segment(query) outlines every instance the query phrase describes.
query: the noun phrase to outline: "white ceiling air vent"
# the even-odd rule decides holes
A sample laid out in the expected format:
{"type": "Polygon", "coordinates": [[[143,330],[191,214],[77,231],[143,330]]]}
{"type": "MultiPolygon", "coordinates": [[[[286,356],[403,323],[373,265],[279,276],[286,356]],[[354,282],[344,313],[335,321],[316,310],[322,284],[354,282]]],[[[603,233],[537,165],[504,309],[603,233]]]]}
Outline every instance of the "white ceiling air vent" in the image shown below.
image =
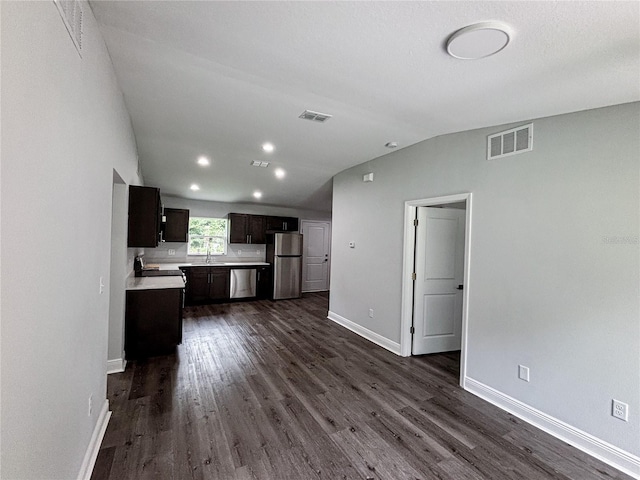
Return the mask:
{"type": "Polygon", "coordinates": [[[253,160],[255,161],[251,161],[251,166],[257,167],[261,167],[265,168],[269,166],[270,162],[263,161],[259,161],[253,160]]]}
{"type": "Polygon", "coordinates": [[[316,112],[309,110],[305,110],[298,118],[310,120],[317,122],[324,122],[332,117],[332,115],[316,112]]]}
{"type": "Polygon", "coordinates": [[[533,150],[533,123],[532,123],[498,133],[487,137],[487,160],[495,159],[526,152],[533,150]]]}
{"type": "Polygon", "coordinates": [[[81,3],[77,0],[53,0],[61,16],[67,30],[74,44],[79,55],[81,56],[83,27],[83,13],[81,3]]]}

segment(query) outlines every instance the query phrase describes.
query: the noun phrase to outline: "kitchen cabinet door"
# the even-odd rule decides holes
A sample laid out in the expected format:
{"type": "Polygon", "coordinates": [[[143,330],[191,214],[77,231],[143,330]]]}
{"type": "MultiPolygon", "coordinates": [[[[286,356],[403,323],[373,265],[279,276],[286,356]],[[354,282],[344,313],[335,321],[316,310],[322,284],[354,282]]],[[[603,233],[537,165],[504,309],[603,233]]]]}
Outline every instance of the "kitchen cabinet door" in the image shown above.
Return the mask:
{"type": "Polygon", "coordinates": [[[299,219],[295,217],[281,217],[284,225],[283,231],[293,232],[297,232],[299,228],[299,219]]]}
{"type": "Polygon", "coordinates": [[[201,267],[187,267],[182,270],[187,272],[186,296],[186,300],[189,305],[207,303],[213,300],[225,300],[230,298],[230,289],[229,281],[230,269],[227,267],[201,267]]]}
{"type": "Polygon", "coordinates": [[[254,244],[266,244],[266,239],[265,232],[266,228],[265,217],[260,215],[253,215],[245,214],[231,213],[228,215],[229,221],[229,243],[254,244]]]}
{"type": "Polygon", "coordinates": [[[266,299],[271,297],[271,287],[272,283],[271,274],[271,266],[258,266],[257,269],[257,288],[256,286],[257,294],[257,298],[262,299],[266,299]]]}
{"type": "Polygon", "coordinates": [[[270,216],[266,218],[266,230],[269,231],[281,232],[286,231],[298,231],[299,219],[295,217],[288,217],[270,216]]]}
{"type": "Polygon", "coordinates": [[[228,216],[229,222],[229,243],[241,243],[243,244],[248,243],[248,229],[249,215],[245,214],[230,213],[228,216]]]}
{"type": "Polygon", "coordinates": [[[249,243],[254,244],[266,244],[265,223],[265,217],[258,215],[250,215],[248,221],[248,225],[249,243]]]}
{"type": "Polygon", "coordinates": [[[186,288],[187,302],[191,304],[203,302],[209,299],[209,292],[210,288],[209,279],[210,279],[208,267],[193,267],[188,269],[187,281],[186,288]]]}
{"type": "Polygon", "coordinates": [[[188,242],[189,217],[189,210],[185,209],[178,209],[164,208],[164,215],[166,219],[164,229],[163,240],[167,242],[188,242]]]}
{"type": "Polygon", "coordinates": [[[128,247],[150,247],[154,248],[158,245],[161,223],[161,214],[160,193],[159,189],[151,187],[133,186],[129,186],[129,193],[128,237],[127,243],[128,247]]]}
{"type": "Polygon", "coordinates": [[[271,216],[267,216],[266,219],[266,230],[269,231],[282,231],[282,228],[283,224],[281,220],[281,217],[271,216]]]}
{"type": "Polygon", "coordinates": [[[209,298],[213,300],[222,300],[230,298],[230,285],[229,281],[230,273],[230,268],[214,267],[210,269],[210,283],[209,298]]]}

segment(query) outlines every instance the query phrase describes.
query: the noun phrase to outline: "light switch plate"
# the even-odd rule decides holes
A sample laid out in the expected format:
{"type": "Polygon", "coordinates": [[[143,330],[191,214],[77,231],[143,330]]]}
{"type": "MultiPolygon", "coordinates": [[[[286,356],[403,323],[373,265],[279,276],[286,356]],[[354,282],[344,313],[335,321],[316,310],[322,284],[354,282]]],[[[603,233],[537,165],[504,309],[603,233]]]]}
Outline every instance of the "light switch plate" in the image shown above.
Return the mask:
{"type": "Polygon", "coordinates": [[[529,368],[525,366],[519,364],[518,369],[518,377],[522,380],[528,382],[530,381],[529,368]]]}

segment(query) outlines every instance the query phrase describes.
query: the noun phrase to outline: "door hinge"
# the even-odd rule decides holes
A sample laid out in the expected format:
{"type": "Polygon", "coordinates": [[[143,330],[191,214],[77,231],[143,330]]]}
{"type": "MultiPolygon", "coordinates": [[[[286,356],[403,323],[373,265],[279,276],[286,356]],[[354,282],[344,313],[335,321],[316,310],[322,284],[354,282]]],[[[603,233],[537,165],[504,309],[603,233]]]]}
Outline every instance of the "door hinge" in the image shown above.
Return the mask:
{"type": "Polygon", "coordinates": [[[415,333],[415,329],[412,325],[412,327],[410,327],[410,333],[413,334],[415,333]]]}
{"type": "Polygon", "coordinates": [[[413,272],[412,275],[412,279],[414,282],[417,278],[417,276],[415,272],[413,272]]]}
{"type": "Polygon", "coordinates": [[[418,226],[419,222],[418,219],[414,219],[413,224],[414,226],[418,226]]]}

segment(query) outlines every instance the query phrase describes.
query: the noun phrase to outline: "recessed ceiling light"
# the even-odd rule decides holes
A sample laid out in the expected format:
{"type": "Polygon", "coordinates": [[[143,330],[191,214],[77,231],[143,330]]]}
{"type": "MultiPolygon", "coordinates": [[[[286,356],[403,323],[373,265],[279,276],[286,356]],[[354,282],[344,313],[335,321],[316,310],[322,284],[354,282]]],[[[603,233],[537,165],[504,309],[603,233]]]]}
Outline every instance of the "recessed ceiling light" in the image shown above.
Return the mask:
{"type": "Polygon", "coordinates": [[[487,57],[499,52],[506,47],[513,35],[512,29],[508,26],[500,22],[490,21],[492,22],[483,22],[465,27],[453,33],[448,39],[446,45],[447,52],[453,57],[461,59],[477,59],[487,57]]]}
{"type": "Polygon", "coordinates": [[[207,157],[203,156],[200,156],[197,161],[198,164],[202,166],[206,166],[210,165],[210,161],[207,157]]]}
{"type": "Polygon", "coordinates": [[[192,184],[190,187],[190,188],[192,191],[196,191],[200,189],[200,187],[196,184],[192,184]]]}
{"type": "Polygon", "coordinates": [[[258,191],[255,191],[253,194],[253,195],[256,199],[260,199],[262,196],[262,192],[258,191]]]}
{"type": "Polygon", "coordinates": [[[276,177],[280,179],[284,178],[286,174],[285,170],[284,170],[281,168],[277,168],[274,172],[276,177]]]}
{"type": "Polygon", "coordinates": [[[275,149],[274,145],[270,143],[264,143],[262,146],[263,151],[269,153],[273,152],[275,149]]]}
{"type": "Polygon", "coordinates": [[[397,148],[398,145],[397,142],[387,142],[384,146],[388,148],[391,149],[397,148]]]}

